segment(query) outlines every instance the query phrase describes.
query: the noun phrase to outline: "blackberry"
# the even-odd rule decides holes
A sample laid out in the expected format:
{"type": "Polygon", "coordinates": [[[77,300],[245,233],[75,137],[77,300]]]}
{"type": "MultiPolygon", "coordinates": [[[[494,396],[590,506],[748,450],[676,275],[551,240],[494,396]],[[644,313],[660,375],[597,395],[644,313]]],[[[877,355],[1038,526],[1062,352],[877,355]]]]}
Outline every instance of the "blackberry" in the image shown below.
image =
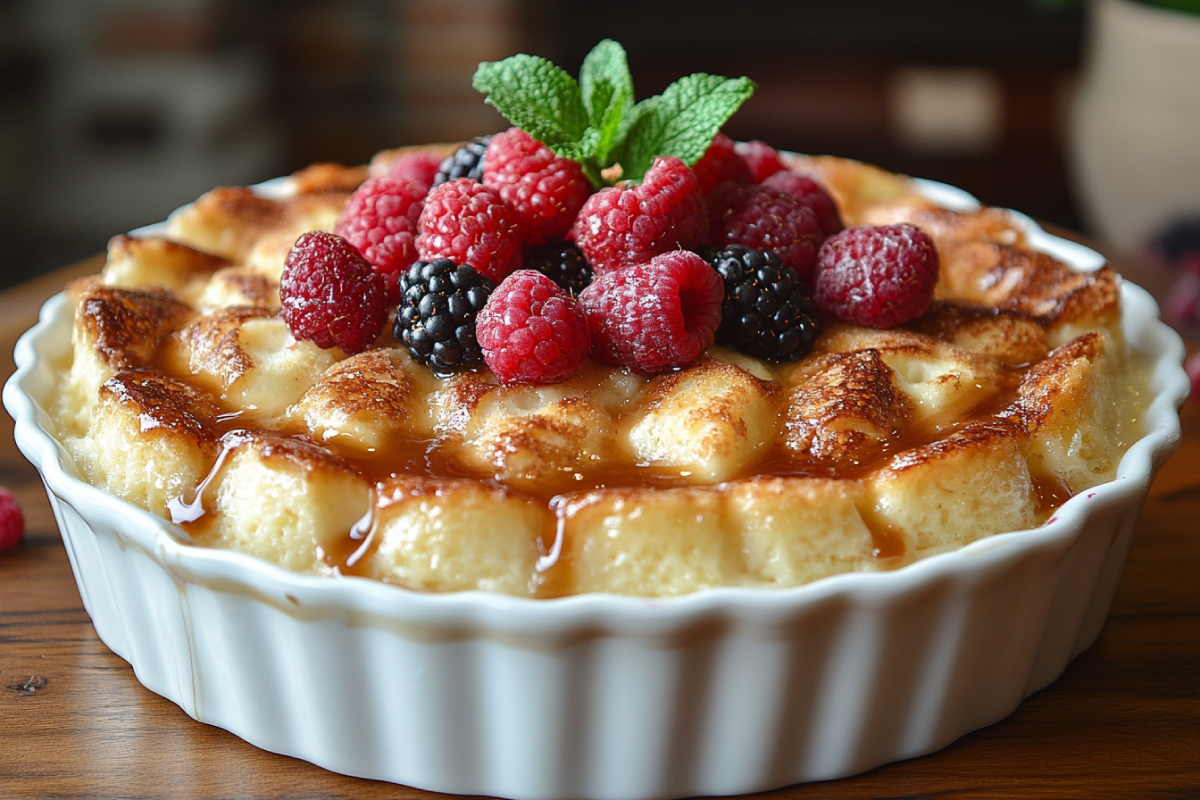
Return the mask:
{"type": "Polygon", "coordinates": [[[723,279],[725,287],[721,324],[717,332],[718,339],[749,355],[773,361],[794,361],[809,353],[820,331],[810,294],[793,269],[782,265],[779,255],[773,250],[755,250],[739,245],[731,245],[720,251],[705,253],[706,258],[723,279]]]}
{"type": "Polygon", "coordinates": [[[484,158],[491,136],[476,137],[448,157],[442,162],[434,179],[433,186],[437,186],[448,181],[463,178],[469,178],[478,182],[483,182],[484,165],[484,158]]]}
{"type": "Polygon", "coordinates": [[[575,245],[560,240],[535,248],[527,253],[525,259],[525,267],[539,272],[549,278],[560,287],[576,296],[591,283],[593,275],[591,267],[587,262],[582,253],[575,245]]]}
{"type": "Polygon", "coordinates": [[[484,307],[493,288],[489,281],[469,266],[458,266],[446,258],[429,262],[417,261],[399,277],[399,289],[401,297],[393,331],[416,361],[431,367],[436,372],[442,374],[462,369],[476,369],[484,365],[483,353],[476,339],[476,317],[484,307]]]}

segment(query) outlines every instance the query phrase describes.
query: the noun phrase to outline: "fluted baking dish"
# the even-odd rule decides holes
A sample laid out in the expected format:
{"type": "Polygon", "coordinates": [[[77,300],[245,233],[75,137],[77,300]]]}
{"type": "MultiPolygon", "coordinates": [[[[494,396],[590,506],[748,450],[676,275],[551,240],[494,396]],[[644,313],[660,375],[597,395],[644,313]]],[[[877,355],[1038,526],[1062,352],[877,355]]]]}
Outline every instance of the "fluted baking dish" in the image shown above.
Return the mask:
{"type": "MultiPolygon", "coordinates": [[[[480,592],[422,594],[363,579],[301,576],[239,553],[191,546],[183,530],[84,482],[46,413],[60,366],[69,357],[72,314],[62,295],[52,298],[16,348],[17,371],[4,389],[4,403],[16,420],[16,443],[42,474],[86,608],[102,641],[131,664],[139,681],[201,721],[225,728],[258,747],[308,760],[330,770],[444,792],[525,798],[661,798],[754,792],[798,782],[836,778],[932,751],[1008,715],[1027,696],[1051,683],[1099,634],[1112,601],[1150,480],[1180,440],[1178,408],[1188,393],[1180,338],[1158,320],[1158,308],[1147,292],[1127,283],[1122,288],[1123,326],[1129,345],[1152,362],[1144,435],[1122,457],[1116,479],[1073,497],[1037,529],[997,535],[890,572],[843,574],[790,590],[715,589],[665,601],[593,594],[534,601],[480,592]]],[[[1097,253],[1047,234],[1029,220],[1029,243],[1083,270],[1103,262],[1097,253]]],[[[969,208],[974,199],[950,187],[922,182],[923,193],[945,206],[969,208]]]]}

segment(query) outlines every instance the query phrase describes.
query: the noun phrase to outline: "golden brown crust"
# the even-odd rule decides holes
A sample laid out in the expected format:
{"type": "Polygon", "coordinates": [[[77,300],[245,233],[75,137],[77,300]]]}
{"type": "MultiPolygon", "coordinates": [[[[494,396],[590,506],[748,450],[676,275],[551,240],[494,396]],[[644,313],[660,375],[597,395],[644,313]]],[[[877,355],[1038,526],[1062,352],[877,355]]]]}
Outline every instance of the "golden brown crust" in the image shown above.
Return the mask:
{"type": "Polygon", "coordinates": [[[191,385],[174,379],[155,370],[146,369],[118,373],[103,384],[99,390],[101,398],[120,404],[139,417],[141,434],[153,436],[164,433],[190,440],[198,446],[208,447],[214,445],[217,439],[213,421],[220,412],[216,402],[211,396],[191,385]]]}
{"type": "Polygon", "coordinates": [[[1089,332],[1057,348],[1044,360],[1032,367],[1023,377],[1018,391],[1019,395],[1018,411],[1022,420],[1029,431],[1035,433],[1050,421],[1056,410],[1079,407],[1079,400],[1070,398],[1088,389],[1075,380],[1076,366],[1080,359],[1092,364],[1099,359],[1104,343],[1103,335],[1096,332],[1089,332]]]}
{"type": "Polygon", "coordinates": [[[179,327],[193,312],[189,307],[165,292],[118,289],[97,285],[93,283],[82,290],[77,308],[76,323],[83,331],[87,341],[92,342],[96,353],[114,370],[128,369],[145,365],[149,362],[163,337],[179,327]]]}
{"type": "Polygon", "coordinates": [[[228,387],[254,367],[253,362],[239,342],[240,327],[249,320],[269,318],[275,314],[267,309],[252,307],[231,307],[199,318],[180,332],[180,339],[187,349],[190,370],[194,374],[202,372],[218,376],[222,387],[228,387]]]}
{"type": "Polygon", "coordinates": [[[825,474],[836,474],[851,471],[872,459],[900,435],[903,426],[912,414],[911,403],[897,385],[895,373],[883,360],[877,349],[825,355],[814,368],[813,377],[792,390],[788,400],[785,419],[786,445],[802,468],[825,474]]]}
{"type": "Polygon", "coordinates": [[[1046,324],[1071,323],[1107,324],[1119,317],[1119,278],[1106,266],[1094,272],[1077,272],[1048,254],[1022,248],[985,242],[961,242],[948,245],[942,252],[941,278],[937,292],[939,297],[957,298],[984,305],[1025,313],[1046,324]]]}
{"type": "Polygon", "coordinates": [[[311,194],[333,192],[354,192],[368,176],[368,168],[364,166],[351,167],[333,162],[320,162],[299,170],[291,175],[296,194],[311,194]]]}

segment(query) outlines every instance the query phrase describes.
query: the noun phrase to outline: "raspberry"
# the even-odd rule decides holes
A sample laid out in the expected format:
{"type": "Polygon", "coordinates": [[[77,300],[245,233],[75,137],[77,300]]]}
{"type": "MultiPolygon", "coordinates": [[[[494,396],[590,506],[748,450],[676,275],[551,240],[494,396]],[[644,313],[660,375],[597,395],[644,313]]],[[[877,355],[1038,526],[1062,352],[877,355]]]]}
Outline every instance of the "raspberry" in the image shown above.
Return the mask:
{"type": "Polygon", "coordinates": [[[24,519],[23,514],[16,500],[7,488],[0,487],[0,553],[13,549],[20,543],[24,534],[24,519]]]}
{"type": "Polygon", "coordinates": [[[436,372],[445,373],[464,368],[477,368],[483,364],[483,355],[476,337],[476,322],[492,291],[492,284],[470,266],[459,266],[448,260],[443,259],[430,262],[417,261],[400,278],[401,301],[396,314],[394,333],[417,362],[432,367],[436,372]]]}
{"type": "Polygon", "coordinates": [[[497,190],[463,177],[435,187],[429,193],[418,223],[417,251],[421,260],[449,259],[457,264],[471,266],[495,284],[521,265],[521,233],[514,210],[499,194],[497,190]]]}
{"type": "Polygon", "coordinates": [[[487,364],[503,384],[525,383],[542,384],[557,383],[573,375],[590,348],[590,337],[587,319],[579,302],[547,277],[531,270],[520,270],[508,276],[493,292],[477,321],[477,337],[487,364]]]}
{"type": "Polygon", "coordinates": [[[735,142],[723,133],[717,133],[712,143],[692,168],[700,185],[702,192],[707,195],[717,185],[726,181],[748,183],[753,180],[750,168],[744,159],[735,152],[735,142]]]}
{"type": "Polygon", "coordinates": [[[368,180],[350,196],[335,227],[335,233],[350,242],[376,270],[384,275],[389,297],[394,303],[399,297],[397,285],[398,276],[417,259],[416,245],[417,224],[427,190],[427,184],[407,180],[389,175],[368,180]]]}
{"type": "Polygon", "coordinates": [[[592,270],[577,247],[564,241],[559,241],[547,244],[528,252],[525,258],[526,266],[548,277],[559,286],[577,297],[592,280],[592,270]]]}
{"type": "Polygon", "coordinates": [[[770,187],[730,183],[726,183],[716,188],[709,198],[710,217],[714,243],[721,247],[731,244],[739,244],[752,249],[778,251],[783,265],[794,269],[803,281],[809,281],[823,237],[815,212],[794,196],[770,187]]]}
{"type": "Polygon", "coordinates": [[[410,152],[397,158],[388,166],[387,175],[394,178],[422,183],[427,187],[432,187],[443,159],[436,153],[427,150],[410,152]]]}
{"type": "Polygon", "coordinates": [[[794,196],[814,211],[824,236],[830,236],[841,231],[844,227],[835,201],[820,184],[808,176],[795,172],[784,170],[771,175],[762,182],[763,186],[781,190],[794,196]]]}
{"type": "Polygon", "coordinates": [[[321,231],[313,231],[300,236],[288,254],[280,283],[281,314],[293,336],[299,340],[309,340],[326,349],[338,346],[348,353],[362,352],[376,340],[387,319],[388,302],[384,279],[350,243],[337,235],[321,231]]]}
{"type": "Polygon", "coordinates": [[[659,254],[676,249],[691,249],[705,242],[709,231],[704,198],[694,174],[680,159],[659,156],[646,174],[642,184],[635,187],[610,187],[593,194],[580,211],[573,228],[574,239],[597,274],[648,261],[659,254]]]}
{"type": "Polygon", "coordinates": [[[771,175],[783,170],[788,169],[775,149],[761,141],[753,140],[746,143],[737,143],[734,151],[743,158],[749,167],[753,182],[760,183],[771,175]]]}
{"type": "Polygon", "coordinates": [[[782,265],[776,252],[752,250],[739,245],[732,245],[708,259],[723,280],[725,292],[722,308],[722,320],[716,335],[720,341],[730,343],[742,353],[774,361],[795,361],[810,351],[820,331],[810,294],[793,270],[782,265]]]}
{"type": "Polygon", "coordinates": [[[501,197],[511,205],[517,214],[527,244],[536,245],[565,236],[582,206],[592,191],[592,185],[577,162],[557,156],[547,147],[518,127],[493,136],[487,149],[483,182],[498,189],[501,197]]]}
{"type": "Polygon", "coordinates": [[[865,226],[848,229],[830,238],[822,245],[816,270],[813,299],[817,309],[851,323],[878,328],[889,328],[914,319],[924,313],[932,299],[939,269],[938,255],[932,239],[918,228],[908,223],[878,227],[865,226]]]}
{"type": "Polygon", "coordinates": [[[648,373],[689,364],[712,344],[721,318],[721,307],[724,291],[721,278],[700,256],[688,251],[673,251],[656,257],[647,264],[632,266],[600,276],[580,295],[592,337],[592,355],[603,361],[648,373]]]}
{"type": "Polygon", "coordinates": [[[482,182],[485,165],[484,158],[491,136],[475,137],[468,143],[443,160],[433,182],[433,186],[437,186],[447,182],[463,178],[469,178],[478,182],[482,182]]]}

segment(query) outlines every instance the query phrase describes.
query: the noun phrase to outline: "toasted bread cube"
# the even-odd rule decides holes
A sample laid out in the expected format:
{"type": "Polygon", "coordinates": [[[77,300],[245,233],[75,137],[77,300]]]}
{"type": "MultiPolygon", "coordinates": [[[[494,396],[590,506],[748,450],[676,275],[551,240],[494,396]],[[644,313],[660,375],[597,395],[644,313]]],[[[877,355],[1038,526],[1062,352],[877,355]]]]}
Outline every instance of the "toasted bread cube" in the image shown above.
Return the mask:
{"type": "Polygon", "coordinates": [[[1056,477],[1064,481],[1074,494],[1113,477],[1121,455],[1121,425],[1117,415],[1116,392],[1105,338],[1099,332],[1090,332],[1055,349],[1046,360],[1034,366],[1025,376],[1019,390],[1018,411],[1030,433],[1029,462],[1031,471],[1040,477],[1056,477]]]}
{"type": "Polygon", "coordinates": [[[377,487],[379,496],[374,533],[379,542],[369,562],[369,574],[376,579],[417,590],[439,592],[469,590],[482,590],[529,597],[535,588],[535,571],[544,546],[542,538],[550,512],[504,489],[469,480],[443,480],[407,476],[394,478],[377,487]]]}
{"type": "Polygon", "coordinates": [[[302,421],[312,438],[340,452],[360,454],[394,449],[398,439],[425,434],[424,422],[427,417],[424,395],[419,391],[418,368],[406,351],[394,348],[367,350],[334,364],[324,374],[289,411],[289,415],[302,421]]]}
{"type": "Polygon", "coordinates": [[[760,478],[730,484],[728,502],[730,525],[740,533],[741,549],[748,580],[753,583],[782,588],[800,585],[837,573],[876,569],[874,539],[856,507],[865,494],[859,481],[785,477],[781,478],[760,478]]]}
{"type": "Polygon", "coordinates": [[[680,595],[707,588],[740,583],[743,578],[738,537],[725,520],[724,499],[721,492],[704,487],[659,490],[613,489],[591,492],[561,509],[562,549],[549,585],[568,586],[577,593],[595,592],[652,597],[680,595]]]}
{"type": "Polygon", "coordinates": [[[776,413],[782,394],[778,383],[761,380],[738,366],[713,360],[707,360],[682,371],[656,377],[650,384],[643,412],[633,416],[628,432],[629,445],[639,463],[679,468],[697,482],[712,483],[736,477],[765,455],[776,435],[776,413]]]}
{"type": "Polygon", "coordinates": [[[958,421],[1006,387],[1007,376],[995,360],[926,334],[900,329],[881,330],[837,324],[830,326],[818,344],[819,349],[839,353],[876,351],[893,372],[895,385],[908,397],[912,421],[926,428],[938,428],[958,421]]]}
{"type": "Polygon", "coordinates": [[[218,449],[217,438],[211,423],[218,411],[215,401],[204,392],[154,371],[121,372],[102,384],[87,434],[74,448],[77,463],[89,480],[112,494],[165,518],[171,518],[168,502],[185,496],[199,484],[213,465],[218,449]]]}
{"type": "Polygon", "coordinates": [[[264,309],[245,307],[234,307],[201,318],[181,332],[181,340],[188,353],[189,366],[197,381],[235,407],[244,410],[247,419],[270,422],[282,418],[289,406],[300,400],[307,389],[344,354],[337,348],[325,350],[310,342],[295,340],[281,318],[264,309]]]}
{"type": "Polygon", "coordinates": [[[100,275],[104,285],[127,289],[142,289],[155,288],[167,290],[186,302],[190,302],[194,284],[203,284],[214,272],[230,265],[226,259],[196,250],[183,244],[156,237],[138,238],[119,234],[109,241],[106,263],[100,275]]]}
{"type": "Polygon", "coordinates": [[[520,385],[505,387],[473,383],[460,383],[451,404],[470,416],[460,438],[449,442],[445,452],[454,456],[463,467],[478,475],[496,478],[512,485],[525,488],[563,487],[573,483],[575,475],[588,470],[604,454],[611,418],[572,385],[560,384],[549,386],[520,385]]]}
{"type": "Polygon", "coordinates": [[[217,271],[203,284],[194,301],[195,307],[206,313],[225,308],[238,306],[255,307],[272,310],[280,307],[279,285],[277,281],[247,267],[228,267],[217,271]]]}
{"type": "Polygon", "coordinates": [[[845,353],[827,354],[809,359],[793,377],[799,384],[788,393],[785,415],[785,445],[799,465],[808,471],[830,474],[854,470],[876,458],[908,425],[913,414],[912,403],[900,388],[895,373],[883,360],[878,350],[868,349],[845,353]]]}
{"type": "Polygon", "coordinates": [[[243,187],[219,187],[208,192],[192,203],[172,213],[168,220],[168,232],[172,239],[202,251],[214,254],[240,263],[261,235],[286,223],[286,205],[275,200],[258,196],[251,189],[243,187]]]}
{"type": "Polygon", "coordinates": [[[78,297],[72,335],[73,357],[66,389],[59,401],[64,406],[60,418],[67,422],[68,433],[81,434],[85,431],[101,385],[118,372],[145,366],[150,362],[163,338],[183,324],[191,312],[187,306],[165,293],[121,289],[102,286],[94,277],[73,286],[68,294],[78,297]]]}
{"type": "Polygon", "coordinates": [[[977,354],[994,359],[1006,367],[1018,367],[1041,360],[1048,354],[1048,346],[1045,328],[1028,315],[1018,312],[935,299],[925,314],[906,325],[919,332],[939,338],[977,354]]]}
{"type": "Polygon", "coordinates": [[[294,571],[326,573],[325,555],[343,550],[356,523],[368,514],[371,501],[369,484],[343,460],[314,445],[268,433],[241,431],[226,435],[222,441],[229,452],[218,479],[215,502],[216,513],[211,544],[252,555],[294,571]]]}
{"type": "Polygon", "coordinates": [[[1037,524],[1035,489],[1023,454],[1024,434],[1019,425],[1000,420],[972,423],[948,438],[898,454],[871,477],[869,487],[873,504],[867,522],[902,538],[908,554],[917,557],[959,546],[993,534],[1027,529],[1037,524]]]}

